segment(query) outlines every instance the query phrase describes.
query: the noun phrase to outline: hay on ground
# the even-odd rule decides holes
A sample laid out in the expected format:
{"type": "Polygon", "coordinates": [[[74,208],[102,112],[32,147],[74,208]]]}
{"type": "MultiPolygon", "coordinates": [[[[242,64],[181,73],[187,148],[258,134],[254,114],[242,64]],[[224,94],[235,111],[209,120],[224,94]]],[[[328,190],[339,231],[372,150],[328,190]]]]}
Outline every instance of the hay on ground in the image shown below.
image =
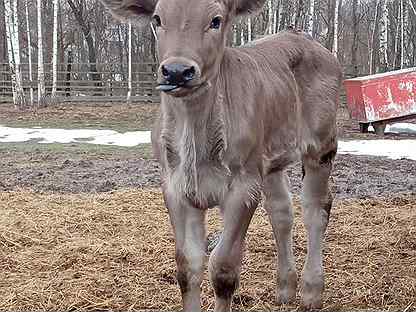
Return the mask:
{"type": "MultiPolygon", "coordinates": [[[[180,296],[175,277],[174,244],[167,215],[160,192],[156,190],[127,190],[104,194],[65,195],[39,194],[28,191],[0,193],[0,310],[90,310],[94,309],[131,310],[147,309],[176,310],[180,308],[180,296]]],[[[382,309],[387,310],[401,309],[414,310],[416,289],[416,196],[408,195],[385,199],[357,200],[348,200],[336,203],[327,233],[325,255],[326,282],[325,305],[328,310],[382,309]]],[[[275,249],[270,226],[263,210],[259,209],[249,229],[247,249],[242,270],[241,288],[234,299],[234,307],[240,310],[278,309],[275,299],[276,280],[275,249]]],[[[300,216],[300,210],[297,206],[294,242],[298,268],[300,273],[305,254],[305,235],[300,216]]],[[[203,285],[203,308],[213,308],[213,293],[206,276],[203,285]]],[[[213,210],[209,219],[209,228],[211,232],[218,228],[220,221],[213,210]]]]}

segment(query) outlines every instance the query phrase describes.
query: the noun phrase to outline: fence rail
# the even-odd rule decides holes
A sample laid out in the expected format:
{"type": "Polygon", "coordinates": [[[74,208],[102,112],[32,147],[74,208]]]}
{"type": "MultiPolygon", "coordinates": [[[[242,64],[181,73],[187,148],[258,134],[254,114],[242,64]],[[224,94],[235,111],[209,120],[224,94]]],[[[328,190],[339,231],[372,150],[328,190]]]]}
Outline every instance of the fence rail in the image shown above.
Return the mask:
{"type": "MultiPolygon", "coordinates": [[[[123,101],[127,100],[128,84],[127,64],[115,63],[99,63],[95,64],[85,63],[69,63],[65,64],[58,64],[57,96],[59,101],[123,101]]],[[[132,63],[132,80],[131,101],[159,101],[159,93],[155,90],[157,63],[132,63]]],[[[7,102],[12,101],[13,93],[13,86],[11,76],[12,73],[8,64],[0,63],[0,101],[7,102]]],[[[29,64],[24,63],[19,66],[22,76],[22,82],[24,91],[27,98],[29,97],[31,87],[36,94],[38,86],[37,67],[36,63],[32,64],[33,79],[29,80],[29,64]]],[[[45,74],[46,96],[50,96],[52,89],[52,64],[45,64],[45,74]]]]}

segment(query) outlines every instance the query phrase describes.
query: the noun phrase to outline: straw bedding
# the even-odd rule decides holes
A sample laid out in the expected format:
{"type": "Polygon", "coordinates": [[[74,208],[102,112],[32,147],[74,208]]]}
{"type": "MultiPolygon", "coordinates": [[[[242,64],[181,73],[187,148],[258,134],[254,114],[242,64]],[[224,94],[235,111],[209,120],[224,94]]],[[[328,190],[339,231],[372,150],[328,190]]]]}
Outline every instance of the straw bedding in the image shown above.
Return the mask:
{"type": "MultiPolygon", "coordinates": [[[[86,310],[101,309],[122,310],[138,310],[143,309],[178,310],[180,306],[180,297],[175,278],[174,247],[169,221],[159,190],[148,189],[144,190],[125,190],[102,194],[37,194],[29,191],[9,192],[0,193],[0,310],[46,310],[50,311],[75,309],[86,310]]],[[[336,203],[326,237],[325,259],[326,279],[325,305],[327,310],[360,310],[364,309],[391,310],[404,309],[411,311],[416,309],[416,195],[398,195],[394,197],[364,200],[344,200],[336,203]]],[[[274,242],[269,224],[263,210],[259,208],[249,230],[247,248],[242,273],[241,287],[234,299],[234,308],[241,310],[279,309],[275,300],[276,279],[274,242]]],[[[305,254],[305,236],[296,199],[295,249],[299,273],[305,254]]],[[[203,308],[213,308],[213,293],[206,276],[203,285],[203,308]]],[[[209,233],[218,230],[220,222],[215,211],[211,211],[209,218],[209,233]]]]}

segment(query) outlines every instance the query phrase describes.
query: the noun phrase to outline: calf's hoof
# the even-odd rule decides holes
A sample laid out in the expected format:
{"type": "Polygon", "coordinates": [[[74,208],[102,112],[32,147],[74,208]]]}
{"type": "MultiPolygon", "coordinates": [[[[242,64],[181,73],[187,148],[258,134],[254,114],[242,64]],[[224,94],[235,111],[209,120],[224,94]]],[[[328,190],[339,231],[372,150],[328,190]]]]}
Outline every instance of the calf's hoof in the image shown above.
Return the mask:
{"type": "Polygon", "coordinates": [[[321,300],[317,300],[313,302],[305,302],[304,300],[301,306],[301,311],[309,311],[307,312],[313,311],[317,311],[322,309],[323,305],[321,300]]]}
{"type": "Polygon", "coordinates": [[[296,271],[292,271],[290,272],[289,272],[287,281],[280,281],[280,284],[278,293],[277,298],[278,304],[282,305],[287,304],[294,303],[296,299],[297,281],[297,275],[296,271]]]}
{"type": "Polygon", "coordinates": [[[319,279],[313,283],[304,282],[302,289],[302,310],[305,311],[310,311],[322,309],[323,306],[322,301],[322,296],[324,288],[324,286],[323,279],[319,279]]]}

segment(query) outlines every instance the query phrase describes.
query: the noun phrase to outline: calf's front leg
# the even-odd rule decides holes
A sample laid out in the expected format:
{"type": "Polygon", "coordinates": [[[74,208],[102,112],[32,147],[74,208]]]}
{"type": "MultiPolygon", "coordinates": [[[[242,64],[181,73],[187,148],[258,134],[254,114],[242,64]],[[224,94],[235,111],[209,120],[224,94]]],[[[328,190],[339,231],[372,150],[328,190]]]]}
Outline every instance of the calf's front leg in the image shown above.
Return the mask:
{"type": "Polygon", "coordinates": [[[168,208],[170,219],[174,233],[176,250],[177,278],[181,291],[182,297],[183,311],[188,312],[197,312],[201,311],[200,301],[201,291],[201,285],[203,274],[205,259],[205,211],[193,207],[186,198],[176,198],[174,192],[164,192],[166,205],[168,208]]]}
{"type": "Polygon", "coordinates": [[[242,254],[246,232],[254,212],[260,200],[261,195],[260,186],[257,179],[244,176],[235,179],[232,184],[230,190],[221,206],[223,210],[223,221],[224,227],[220,241],[212,253],[209,262],[209,271],[210,279],[215,291],[215,312],[228,312],[231,308],[232,297],[239,284],[242,254]]]}

